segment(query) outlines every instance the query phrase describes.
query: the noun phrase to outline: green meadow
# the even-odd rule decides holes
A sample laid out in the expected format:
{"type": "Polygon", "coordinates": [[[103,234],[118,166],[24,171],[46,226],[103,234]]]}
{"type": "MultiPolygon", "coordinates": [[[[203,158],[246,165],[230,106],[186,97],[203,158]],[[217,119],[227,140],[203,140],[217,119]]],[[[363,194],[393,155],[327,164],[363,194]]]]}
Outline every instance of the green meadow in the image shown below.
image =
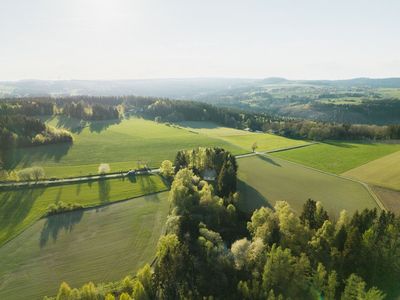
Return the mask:
{"type": "Polygon", "coordinates": [[[61,177],[80,176],[90,174],[97,174],[99,163],[109,163],[112,171],[128,170],[137,167],[138,162],[146,163],[153,167],[158,167],[164,159],[174,160],[177,151],[184,149],[190,149],[201,146],[216,146],[225,148],[236,154],[246,153],[244,149],[217,138],[202,134],[193,133],[187,130],[137,118],[124,119],[119,122],[99,121],[88,123],[83,123],[74,119],[63,117],[54,117],[45,121],[53,126],[67,128],[74,134],[74,145],[60,144],[22,148],[15,151],[9,159],[9,169],[19,169],[35,165],[43,167],[48,178],[55,177],[61,177]]]}
{"type": "Polygon", "coordinates": [[[292,161],[321,170],[337,174],[340,174],[347,171],[369,162],[400,150],[400,144],[369,143],[347,142],[327,142],[309,146],[307,147],[274,153],[272,155],[275,157],[281,158],[292,161]]]}
{"type": "Polygon", "coordinates": [[[17,149],[8,158],[8,170],[16,170],[33,166],[43,166],[47,178],[61,178],[97,174],[99,163],[109,163],[112,172],[125,171],[136,167],[140,164],[146,163],[152,167],[158,167],[164,159],[174,160],[177,151],[184,149],[190,149],[198,147],[221,147],[236,155],[252,152],[251,147],[255,141],[258,146],[257,151],[264,151],[307,144],[305,141],[294,140],[270,134],[254,133],[230,128],[222,127],[210,122],[182,122],[180,126],[161,124],[152,121],[136,118],[124,119],[120,121],[107,121],[85,122],[61,116],[57,116],[45,120],[48,124],[68,129],[73,133],[74,141],[73,145],[63,144],[48,145],[17,149]]]}
{"type": "Polygon", "coordinates": [[[20,235],[0,248],[0,299],[14,300],[25,299],[41,299],[46,295],[55,295],[61,282],[65,281],[74,286],[80,286],[90,280],[97,283],[120,280],[129,274],[133,274],[146,263],[151,263],[155,255],[157,242],[163,230],[169,208],[167,197],[168,193],[159,193],[93,209],[75,211],[42,219],[26,230],[20,235]]]}
{"type": "Polygon", "coordinates": [[[303,204],[310,198],[316,201],[321,201],[324,207],[332,217],[337,217],[341,210],[345,209],[351,214],[357,210],[361,210],[365,208],[378,208],[374,199],[363,185],[359,183],[333,175],[324,173],[287,161],[271,156],[259,155],[239,159],[238,184],[239,190],[242,195],[242,199],[240,203],[240,208],[245,211],[250,212],[262,206],[266,206],[273,207],[277,201],[284,200],[288,202],[294,210],[299,214],[302,210],[303,204]]]}
{"type": "Polygon", "coordinates": [[[159,175],[144,175],[142,176],[137,176],[133,179],[123,178],[83,182],[78,184],[74,184],[46,187],[20,188],[12,190],[5,190],[0,192],[0,245],[15,236],[44,215],[49,205],[61,201],[65,203],[78,203],[86,207],[108,204],[108,203],[131,198],[168,189],[159,175]]]}

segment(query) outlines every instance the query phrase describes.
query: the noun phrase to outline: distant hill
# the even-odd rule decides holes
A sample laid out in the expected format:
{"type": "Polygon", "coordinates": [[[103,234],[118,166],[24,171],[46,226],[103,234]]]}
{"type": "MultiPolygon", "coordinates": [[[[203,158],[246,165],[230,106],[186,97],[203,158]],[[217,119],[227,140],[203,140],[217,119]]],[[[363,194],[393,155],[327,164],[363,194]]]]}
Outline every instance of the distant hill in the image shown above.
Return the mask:
{"type": "Polygon", "coordinates": [[[233,88],[242,87],[246,87],[254,85],[259,80],[249,79],[202,78],[195,78],[191,79],[154,79],[132,80],[34,80],[24,80],[12,82],[0,82],[0,97],[14,97],[43,96],[47,95],[56,96],[86,95],[101,96],[110,96],[133,95],[149,96],[166,97],[182,99],[186,99],[198,96],[207,93],[212,93],[233,88]]]}
{"type": "Polygon", "coordinates": [[[355,79],[339,80],[316,80],[302,81],[309,84],[322,85],[334,86],[351,87],[360,87],[383,88],[400,88],[400,78],[384,78],[380,79],[364,78],[353,78],[355,79]]]}
{"type": "Polygon", "coordinates": [[[250,89],[258,86],[271,85],[287,85],[304,84],[321,86],[358,87],[383,88],[400,88],[400,78],[384,78],[380,79],[364,78],[357,78],[345,80],[290,80],[278,77],[271,77],[263,79],[221,78],[201,78],[179,79],[154,79],[132,80],[24,80],[12,82],[8,81],[0,82],[0,97],[12,97],[43,96],[47,95],[56,96],[85,95],[102,96],[109,96],[134,95],[167,97],[179,99],[199,99],[225,91],[243,89],[250,89]]]}

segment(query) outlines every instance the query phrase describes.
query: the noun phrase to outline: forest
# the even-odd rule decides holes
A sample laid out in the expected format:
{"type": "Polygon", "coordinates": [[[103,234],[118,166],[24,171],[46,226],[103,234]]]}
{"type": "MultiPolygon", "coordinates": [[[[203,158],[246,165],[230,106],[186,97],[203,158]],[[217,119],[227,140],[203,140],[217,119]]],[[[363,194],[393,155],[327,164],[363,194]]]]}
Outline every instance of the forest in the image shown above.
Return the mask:
{"type": "Polygon", "coordinates": [[[261,207],[249,215],[241,214],[236,206],[239,196],[235,185],[237,166],[234,157],[226,150],[210,148],[201,148],[191,151],[179,152],[176,157],[176,167],[169,196],[170,208],[165,235],[160,237],[153,267],[146,265],[137,272],[136,276],[128,276],[118,282],[98,284],[88,283],[79,288],[72,288],[66,283],[61,284],[57,295],[49,299],[344,299],[394,299],[399,293],[397,280],[400,275],[398,260],[400,253],[400,218],[389,212],[366,209],[351,216],[343,210],[337,220],[331,219],[320,203],[310,199],[305,202],[301,214],[295,215],[286,201],[278,201],[274,208],[261,207]],[[215,180],[206,181],[201,177],[205,170],[215,170],[215,180]]]}

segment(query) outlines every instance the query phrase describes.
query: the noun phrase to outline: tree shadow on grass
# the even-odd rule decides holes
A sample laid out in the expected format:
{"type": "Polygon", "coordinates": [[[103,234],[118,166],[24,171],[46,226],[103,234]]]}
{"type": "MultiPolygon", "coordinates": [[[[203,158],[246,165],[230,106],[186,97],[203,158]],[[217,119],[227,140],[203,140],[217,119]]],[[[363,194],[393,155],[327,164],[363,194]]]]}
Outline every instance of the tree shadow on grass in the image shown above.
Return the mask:
{"type": "Polygon", "coordinates": [[[185,127],[197,129],[215,129],[221,127],[218,124],[210,122],[194,121],[187,121],[185,122],[177,122],[176,124],[180,126],[185,127]]]}
{"type": "Polygon", "coordinates": [[[80,134],[82,131],[87,125],[87,121],[81,120],[80,120],[66,116],[62,116],[62,115],[58,117],[58,119],[56,127],[59,128],[64,128],[76,134],[80,134]]]}
{"type": "Polygon", "coordinates": [[[267,207],[272,209],[274,207],[267,198],[251,186],[242,180],[238,179],[237,188],[240,193],[240,199],[238,205],[239,209],[245,212],[252,212],[257,209],[261,207],[267,207]]]}
{"type": "Polygon", "coordinates": [[[7,236],[11,237],[14,233],[16,227],[22,223],[29,214],[35,202],[40,195],[44,192],[45,188],[27,188],[10,191],[5,191],[0,194],[0,228],[3,230],[7,230],[7,236]]]}
{"type": "Polygon", "coordinates": [[[49,161],[59,162],[69,151],[72,146],[72,143],[59,143],[61,144],[44,145],[40,146],[24,147],[16,149],[12,149],[5,152],[4,167],[6,170],[10,170],[15,169],[18,165],[22,165],[22,167],[29,167],[36,162],[49,161]]]}
{"type": "MultiPolygon", "coordinates": [[[[347,143],[349,142],[343,141],[344,142],[334,141],[324,141],[323,144],[327,144],[333,146],[343,148],[354,148],[357,146],[347,143]]],[[[357,142],[351,141],[352,143],[356,143],[357,142]]],[[[361,144],[363,143],[358,143],[361,144]]]]}
{"type": "MultiPolygon", "coordinates": [[[[132,183],[136,183],[137,181],[136,175],[129,175],[128,177],[127,175],[128,180],[132,183]]],[[[124,176],[123,178],[125,178],[124,176]]]]}
{"type": "Polygon", "coordinates": [[[271,158],[265,155],[259,155],[258,157],[262,160],[273,165],[278,167],[282,167],[281,165],[271,158]]]}
{"type": "Polygon", "coordinates": [[[44,225],[41,232],[39,244],[42,249],[48,242],[51,238],[54,241],[56,241],[61,230],[66,230],[64,231],[70,232],[73,230],[74,226],[80,222],[84,213],[84,211],[80,209],[75,211],[63,213],[47,217],[44,225]]]}
{"type": "Polygon", "coordinates": [[[80,182],[79,181],[76,185],[76,195],[79,196],[81,191],[82,183],[80,182]]]}
{"type": "Polygon", "coordinates": [[[108,203],[110,200],[110,196],[111,186],[109,180],[108,180],[104,178],[100,178],[98,182],[98,189],[100,202],[103,204],[108,203]]]}
{"type": "Polygon", "coordinates": [[[98,121],[94,121],[90,122],[89,127],[90,131],[93,132],[99,133],[108,128],[109,126],[119,124],[121,121],[121,119],[111,119],[113,120],[98,121]]]}
{"type": "Polygon", "coordinates": [[[156,191],[157,191],[157,185],[154,180],[154,176],[156,175],[139,175],[137,178],[137,182],[140,186],[142,192],[147,193],[152,193],[156,191]]]}

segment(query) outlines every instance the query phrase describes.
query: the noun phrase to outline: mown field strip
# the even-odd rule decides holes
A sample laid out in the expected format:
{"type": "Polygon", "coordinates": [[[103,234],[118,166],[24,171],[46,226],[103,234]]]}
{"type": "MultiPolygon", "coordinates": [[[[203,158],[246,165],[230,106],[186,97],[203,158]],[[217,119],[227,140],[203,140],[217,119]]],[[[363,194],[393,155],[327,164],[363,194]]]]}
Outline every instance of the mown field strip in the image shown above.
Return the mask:
{"type": "Polygon", "coordinates": [[[272,156],[295,162],[327,172],[336,174],[340,174],[364,164],[379,158],[395,152],[400,151],[400,144],[369,143],[349,142],[327,142],[325,143],[321,143],[308,147],[273,153],[272,156]]]}
{"type": "Polygon", "coordinates": [[[41,299],[45,295],[55,295],[61,281],[66,281],[73,286],[79,286],[89,281],[102,282],[119,280],[128,274],[132,274],[144,264],[152,262],[159,237],[162,233],[170,205],[167,200],[168,192],[163,192],[97,208],[66,213],[41,219],[17,237],[0,248],[0,299],[14,300],[25,299],[41,299]]]}
{"type": "Polygon", "coordinates": [[[247,211],[251,211],[263,205],[274,206],[275,202],[280,200],[284,200],[289,202],[295,211],[300,212],[305,201],[309,198],[317,201],[321,201],[332,217],[337,217],[341,210],[345,209],[350,213],[367,208],[379,207],[373,197],[365,187],[360,183],[327,173],[322,172],[305,167],[299,164],[273,157],[264,155],[250,157],[238,159],[239,167],[239,188],[243,195],[244,200],[241,204],[241,208],[247,211]]]}
{"type": "Polygon", "coordinates": [[[400,151],[391,154],[372,161],[343,173],[343,175],[375,185],[383,187],[400,191],[400,151]]]}

